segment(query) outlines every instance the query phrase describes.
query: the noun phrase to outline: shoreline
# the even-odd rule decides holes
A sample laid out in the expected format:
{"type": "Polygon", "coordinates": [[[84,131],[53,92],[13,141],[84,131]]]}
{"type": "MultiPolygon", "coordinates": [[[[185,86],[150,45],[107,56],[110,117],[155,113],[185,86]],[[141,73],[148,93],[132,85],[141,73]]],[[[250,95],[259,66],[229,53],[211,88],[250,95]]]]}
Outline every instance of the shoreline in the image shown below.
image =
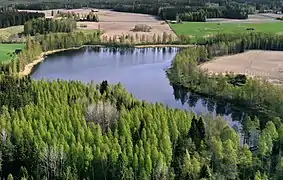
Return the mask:
{"type": "MultiPolygon", "coordinates": [[[[59,49],[43,52],[30,63],[26,65],[25,64],[24,70],[21,71],[17,74],[21,77],[28,76],[32,71],[34,67],[35,66],[39,63],[43,61],[46,57],[46,56],[60,52],[62,52],[72,50],[77,50],[87,46],[108,47],[107,46],[99,45],[83,45],[79,47],[75,47],[63,49],[59,49]]],[[[137,48],[149,48],[166,47],[189,47],[193,45],[181,45],[175,44],[177,45],[171,44],[151,44],[149,45],[135,45],[132,47],[137,48]]]]}
{"type": "Polygon", "coordinates": [[[81,48],[85,46],[81,46],[79,47],[75,47],[63,49],[52,50],[50,51],[43,52],[30,63],[26,65],[25,64],[24,70],[21,71],[17,74],[21,77],[27,76],[31,73],[33,68],[39,63],[43,61],[46,57],[46,56],[60,52],[62,52],[70,50],[76,50],[81,48]]]}
{"type": "Polygon", "coordinates": [[[136,45],[133,47],[138,48],[148,48],[163,47],[181,47],[179,48],[184,47],[190,47],[195,45],[189,44],[146,44],[144,45],[136,45]]]}

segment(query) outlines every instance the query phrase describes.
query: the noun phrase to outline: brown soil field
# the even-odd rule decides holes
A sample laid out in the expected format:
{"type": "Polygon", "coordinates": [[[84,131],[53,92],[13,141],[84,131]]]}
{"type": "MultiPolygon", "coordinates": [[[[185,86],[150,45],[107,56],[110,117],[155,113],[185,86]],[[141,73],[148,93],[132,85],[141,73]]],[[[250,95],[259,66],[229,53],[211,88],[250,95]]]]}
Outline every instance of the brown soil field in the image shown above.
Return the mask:
{"type": "MultiPolygon", "coordinates": [[[[78,22],[78,27],[81,29],[100,29],[104,31],[104,36],[108,37],[112,37],[124,35],[131,35],[135,37],[137,36],[142,37],[144,34],[146,37],[146,39],[151,40],[154,34],[158,35],[162,37],[163,33],[171,34],[172,38],[176,38],[177,36],[165,21],[160,20],[156,17],[151,15],[132,13],[117,12],[109,10],[104,10],[98,9],[98,12],[93,12],[98,15],[100,22],[78,22]],[[147,24],[152,28],[150,32],[133,32],[132,30],[136,24],[147,24]],[[80,24],[85,24],[88,26],[85,28],[80,28],[80,24]]],[[[88,14],[92,9],[73,9],[69,10],[59,9],[53,9],[54,13],[58,11],[65,12],[71,12],[83,14],[88,14]]],[[[44,11],[36,11],[39,12],[43,12],[47,15],[45,16],[51,18],[51,10],[44,11]]],[[[26,11],[35,11],[31,10],[23,10],[26,11]]]]}
{"type": "Polygon", "coordinates": [[[253,51],[248,51],[244,53],[228,56],[219,57],[212,60],[199,66],[203,69],[207,69],[209,73],[222,73],[224,74],[230,72],[240,74],[245,74],[251,77],[258,77],[263,78],[271,82],[276,83],[283,83],[283,51],[265,51],[255,50],[253,51]]]}

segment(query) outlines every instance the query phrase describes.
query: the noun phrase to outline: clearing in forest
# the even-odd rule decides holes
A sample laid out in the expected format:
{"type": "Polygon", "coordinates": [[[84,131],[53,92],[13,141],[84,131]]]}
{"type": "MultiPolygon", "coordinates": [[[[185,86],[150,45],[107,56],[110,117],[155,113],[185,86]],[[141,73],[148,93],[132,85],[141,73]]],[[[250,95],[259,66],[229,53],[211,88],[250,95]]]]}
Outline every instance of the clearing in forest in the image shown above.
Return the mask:
{"type": "Polygon", "coordinates": [[[5,62],[7,62],[13,59],[14,55],[13,53],[14,53],[16,49],[23,49],[25,45],[23,44],[0,44],[0,63],[5,62]]]}
{"type": "Polygon", "coordinates": [[[202,68],[208,70],[208,72],[219,73],[224,73],[231,72],[239,74],[245,74],[251,77],[260,77],[268,80],[274,83],[283,83],[283,51],[271,51],[253,50],[242,53],[234,55],[224,56],[216,58],[199,66],[202,68]]]}
{"type": "Polygon", "coordinates": [[[189,35],[197,37],[204,36],[208,36],[219,33],[235,33],[252,32],[256,32],[277,33],[282,33],[283,31],[283,23],[281,22],[271,22],[265,23],[267,22],[253,23],[247,23],[236,21],[238,22],[217,22],[219,23],[211,22],[185,22],[182,24],[170,24],[170,25],[177,35],[189,35]]]}

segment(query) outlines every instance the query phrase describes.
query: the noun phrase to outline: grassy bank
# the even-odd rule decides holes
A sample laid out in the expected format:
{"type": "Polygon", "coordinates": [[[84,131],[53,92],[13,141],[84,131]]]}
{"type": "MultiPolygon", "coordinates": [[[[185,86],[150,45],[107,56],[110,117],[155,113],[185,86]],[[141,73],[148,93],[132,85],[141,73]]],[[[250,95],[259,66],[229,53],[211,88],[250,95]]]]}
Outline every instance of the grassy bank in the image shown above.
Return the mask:
{"type": "Polygon", "coordinates": [[[8,62],[13,59],[13,55],[12,54],[16,49],[20,49],[24,48],[24,44],[0,44],[0,62],[8,62]]]}
{"type": "Polygon", "coordinates": [[[207,36],[212,35],[218,33],[235,33],[252,32],[250,31],[256,32],[275,33],[279,33],[283,32],[283,23],[281,22],[267,23],[221,23],[199,22],[185,22],[182,24],[170,24],[171,28],[175,31],[177,35],[189,35],[197,37],[203,36],[207,36]],[[249,29],[252,28],[255,30],[246,30],[249,29]]]}

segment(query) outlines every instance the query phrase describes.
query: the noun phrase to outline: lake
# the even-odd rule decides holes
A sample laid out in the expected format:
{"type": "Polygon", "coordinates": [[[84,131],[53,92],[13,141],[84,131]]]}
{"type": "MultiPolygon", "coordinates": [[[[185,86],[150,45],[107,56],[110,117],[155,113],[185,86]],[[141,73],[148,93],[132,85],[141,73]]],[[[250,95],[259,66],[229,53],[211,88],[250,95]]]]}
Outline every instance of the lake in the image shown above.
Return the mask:
{"type": "MultiPolygon", "coordinates": [[[[34,79],[43,79],[52,80],[56,79],[73,80],[79,80],[87,83],[93,81],[99,82],[106,80],[110,83],[116,83],[121,82],[122,85],[137,98],[151,102],[161,102],[173,108],[178,108],[191,110],[198,114],[206,114],[210,113],[216,117],[217,111],[217,107],[214,102],[210,102],[205,99],[184,93],[179,89],[173,88],[167,78],[165,71],[170,66],[173,59],[180,49],[171,47],[161,48],[114,48],[92,47],[86,47],[81,49],[58,53],[50,55],[41,63],[35,67],[31,76],[34,79]]],[[[231,126],[242,127],[238,121],[232,121],[231,112],[227,111],[228,108],[225,104],[223,112],[221,111],[225,119],[229,120],[231,126]]]]}

